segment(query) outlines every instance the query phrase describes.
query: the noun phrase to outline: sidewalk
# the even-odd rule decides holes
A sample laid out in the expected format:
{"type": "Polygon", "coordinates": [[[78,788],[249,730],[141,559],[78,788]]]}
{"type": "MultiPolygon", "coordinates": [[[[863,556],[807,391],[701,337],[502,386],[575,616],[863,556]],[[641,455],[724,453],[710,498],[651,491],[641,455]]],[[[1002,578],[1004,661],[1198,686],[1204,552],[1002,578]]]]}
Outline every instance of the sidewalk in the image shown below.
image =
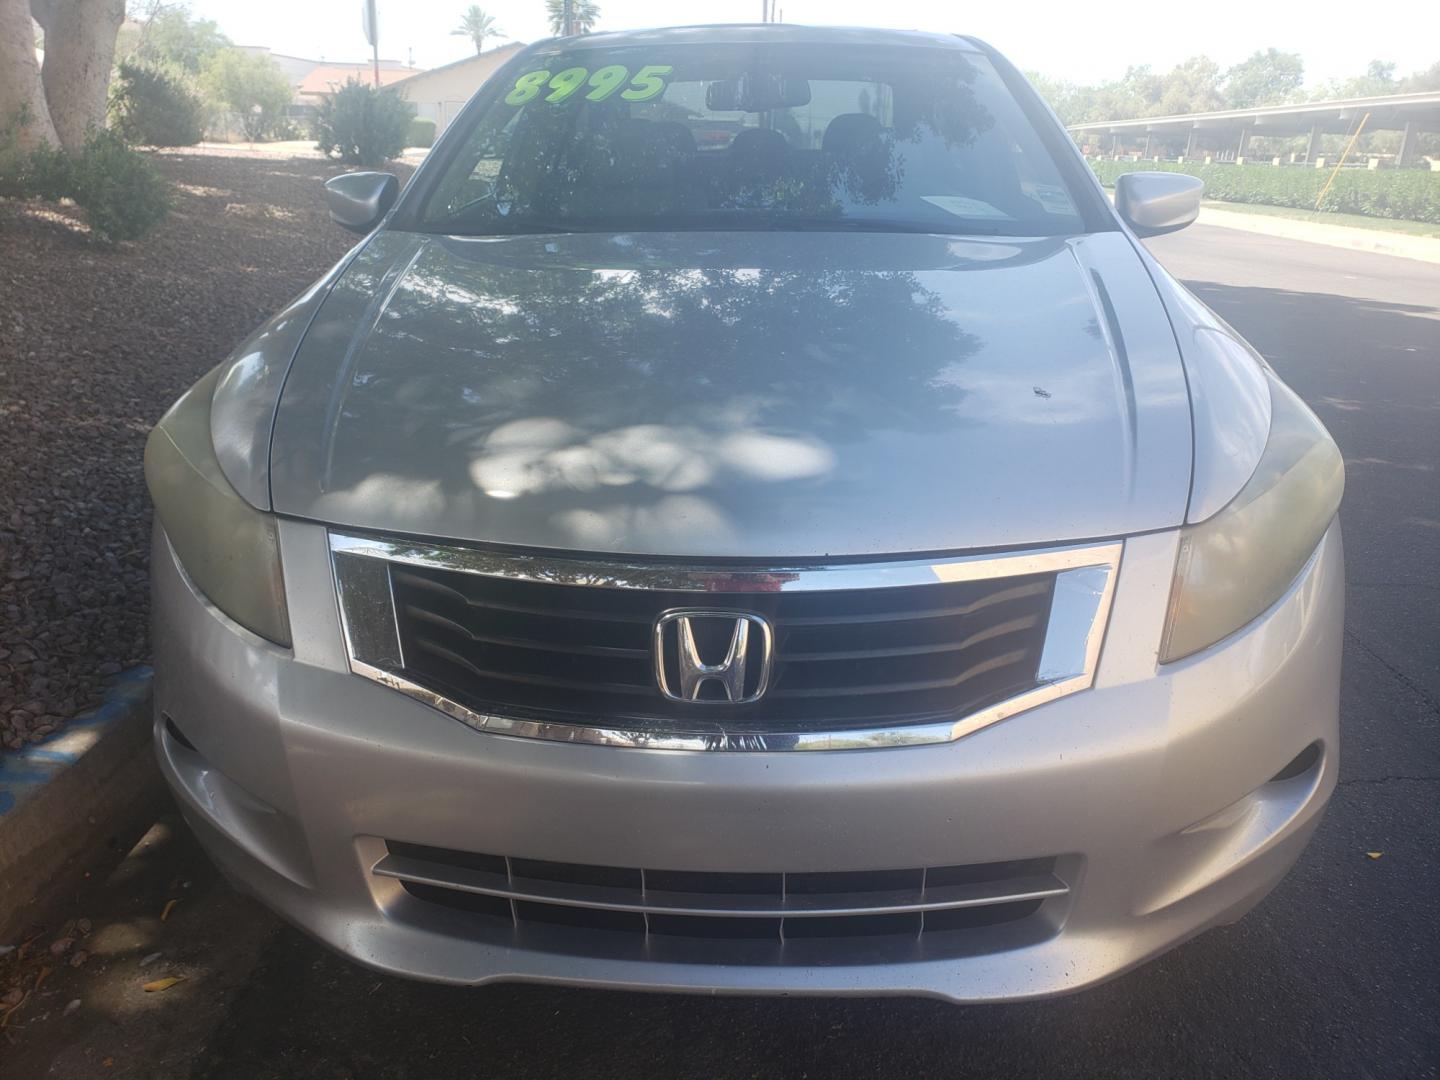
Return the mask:
{"type": "Polygon", "coordinates": [[[1208,205],[1201,208],[1198,223],[1360,251],[1370,252],[1440,264],[1440,238],[1416,236],[1377,230],[1299,220],[1282,217],[1226,211],[1208,205]]]}
{"type": "MultiPolygon", "coordinates": [[[[214,156],[302,158],[312,158],[318,160],[331,160],[317,150],[314,139],[250,143],[246,142],[224,142],[204,141],[192,147],[177,148],[177,152],[206,154],[214,156]]],[[[426,147],[411,147],[404,150],[399,160],[414,164],[422,161],[429,151],[426,147]]]]}

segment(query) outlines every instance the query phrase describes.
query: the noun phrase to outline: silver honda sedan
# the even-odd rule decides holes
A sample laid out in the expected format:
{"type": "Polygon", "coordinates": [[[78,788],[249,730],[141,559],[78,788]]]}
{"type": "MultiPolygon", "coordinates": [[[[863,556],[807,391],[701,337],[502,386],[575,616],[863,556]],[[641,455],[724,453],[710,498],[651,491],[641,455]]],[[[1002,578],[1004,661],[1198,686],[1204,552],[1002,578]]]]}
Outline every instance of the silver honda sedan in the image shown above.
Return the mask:
{"type": "Polygon", "coordinates": [[[229,878],[317,938],[376,970],[458,984],[513,980],[715,993],[922,994],[958,1001],[1021,999],[1077,990],[1123,971],[1256,905],[1299,857],[1335,784],[1342,615],[1341,456],[1314,415],[1243,340],[1168,275],[1137,241],[1194,220],[1200,183],[1170,172],[1122,176],[1112,207],[1057,121],[1008,61],[967,37],[770,25],[602,34],[529,46],[484,84],[401,193],[393,175],[360,172],[330,181],[331,215],[364,238],[338,265],[180,398],[150,437],[158,756],[188,820],[229,878]]]}

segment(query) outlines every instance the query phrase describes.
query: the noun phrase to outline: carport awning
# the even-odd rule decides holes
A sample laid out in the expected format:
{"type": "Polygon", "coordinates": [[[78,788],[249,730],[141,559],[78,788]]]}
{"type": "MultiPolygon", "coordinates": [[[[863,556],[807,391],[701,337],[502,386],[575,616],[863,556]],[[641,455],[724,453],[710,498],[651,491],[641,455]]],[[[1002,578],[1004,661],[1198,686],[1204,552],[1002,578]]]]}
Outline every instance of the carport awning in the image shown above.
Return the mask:
{"type": "Polygon", "coordinates": [[[1440,131],[1440,91],[1412,94],[1392,95],[1166,116],[1089,122],[1071,125],[1067,129],[1076,134],[1156,134],[1185,135],[1193,131],[1228,131],[1249,128],[1256,134],[1281,136],[1307,134],[1317,127],[1321,132],[1342,133],[1352,130],[1361,117],[1368,113],[1367,130],[1402,129],[1412,123],[1417,130],[1440,131]]]}

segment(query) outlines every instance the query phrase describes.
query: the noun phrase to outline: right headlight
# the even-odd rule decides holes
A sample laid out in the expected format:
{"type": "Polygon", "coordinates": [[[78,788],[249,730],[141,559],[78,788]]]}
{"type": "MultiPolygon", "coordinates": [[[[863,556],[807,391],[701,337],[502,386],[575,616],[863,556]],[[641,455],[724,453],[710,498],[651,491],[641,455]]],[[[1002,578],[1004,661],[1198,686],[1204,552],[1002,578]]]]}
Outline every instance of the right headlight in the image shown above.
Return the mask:
{"type": "Polygon", "coordinates": [[[1270,376],[1271,408],[1270,429],[1263,454],[1248,482],[1224,508],[1204,522],[1183,528],[1159,658],[1162,663],[1177,660],[1212,645],[1250,623],[1279,599],[1300,573],[1321,540],[1338,510],[1344,486],[1344,466],[1339,450],[1318,419],[1288,387],[1270,376]]]}
{"type": "Polygon", "coordinates": [[[214,453],[210,422],[211,401],[221,368],[216,368],[199,381],[176,402],[151,432],[145,451],[145,475],[157,516],[179,561],[199,591],[231,619],[264,638],[288,647],[290,636],[275,517],[252,507],[229,484],[214,453]]]}

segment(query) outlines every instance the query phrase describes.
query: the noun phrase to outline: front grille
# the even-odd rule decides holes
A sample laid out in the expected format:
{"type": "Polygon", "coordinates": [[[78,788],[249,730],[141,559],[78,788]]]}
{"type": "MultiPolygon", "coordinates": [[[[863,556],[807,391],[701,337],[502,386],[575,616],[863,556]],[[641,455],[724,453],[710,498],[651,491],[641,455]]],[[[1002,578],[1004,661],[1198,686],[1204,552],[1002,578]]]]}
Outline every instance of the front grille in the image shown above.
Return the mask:
{"type": "Polygon", "coordinates": [[[963,715],[1036,687],[1056,574],[1052,573],[898,587],[808,592],[780,591],[786,576],[777,574],[774,591],[708,592],[553,583],[394,562],[387,564],[402,662],[397,674],[473,710],[564,723],[611,723],[665,730],[747,732],[824,726],[831,730],[963,715]],[[673,701],[662,695],[656,681],[652,642],[657,618],[668,609],[697,608],[763,615],[774,627],[774,667],[768,692],[753,704],[673,701]]]}
{"type": "MultiPolygon", "coordinates": [[[[1053,857],[983,864],[856,872],[782,873],[724,873],[605,867],[469,853],[391,840],[372,873],[399,882],[406,894],[430,910],[442,908],[471,917],[470,933],[491,942],[559,927],[601,935],[589,943],[606,942],[612,951],[641,946],[651,955],[667,941],[678,949],[697,942],[751,943],[746,962],[804,962],[815,955],[832,955],[836,944],[868,947],[853,955],[884,959],[883,946],[921,941],[927,949],[972,951],[1012,946],[1018,939],[1052,932],[1055,920],[1036,919],[1045,903],[1061,903],[1069,891],[1053,857]],[[807,943],[823,950],[820,954],[806,952],[807,943]]],[[[735,953],[715,952],[716,962],[735,961],[735,953]]]]}

